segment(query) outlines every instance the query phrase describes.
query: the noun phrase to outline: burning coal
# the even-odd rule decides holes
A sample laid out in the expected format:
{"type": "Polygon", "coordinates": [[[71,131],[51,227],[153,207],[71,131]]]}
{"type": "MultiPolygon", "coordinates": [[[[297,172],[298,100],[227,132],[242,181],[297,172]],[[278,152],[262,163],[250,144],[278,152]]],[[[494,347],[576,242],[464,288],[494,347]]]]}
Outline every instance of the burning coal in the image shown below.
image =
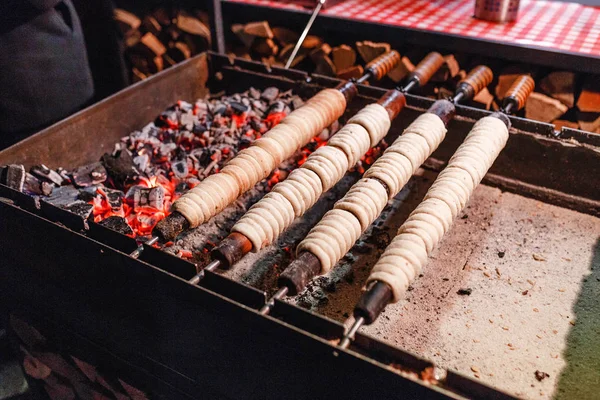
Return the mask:
{"type": "MultiPolygon", "coordinates": [[[[209,175],[218,172],[226,162],[278,123],[290,112],[303,104],[302,99],[290,91],[282,92],[271,86],[263,91],[252,88],[245,92],[227,96],[223,95],[199,100],[192,104],[181,100],[160,114],[155,121],[121,139],[115,146],[113,152],[104,154],[100,161],[68,171],[61,168],[53,170],[43,165],[35,166],[28,172],[20,165],[0,166],[0,182],[20,191],[32,195],[117,231],[133,237],[148,236],[158,222],[169,214],[172,203],[185,192],[192,188],[209,175]]],[[[303,163],[308,155],[324,144],[339,127],[337,122],[323,132],[267,178],[264,185],[266,191],[285,178],[290,171],[303,163]]],[[[361,173],[366,165],[371,164],[382,151],[380,147],[371,150],[355,168],[361,173]]]]}

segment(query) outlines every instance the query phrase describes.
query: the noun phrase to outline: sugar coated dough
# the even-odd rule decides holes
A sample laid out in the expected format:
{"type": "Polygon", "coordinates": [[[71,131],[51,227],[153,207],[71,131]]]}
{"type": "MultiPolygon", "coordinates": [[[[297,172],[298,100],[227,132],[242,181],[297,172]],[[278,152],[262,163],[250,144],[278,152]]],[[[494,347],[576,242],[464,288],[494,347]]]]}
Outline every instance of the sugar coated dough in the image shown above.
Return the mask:
{"type": "Polygon", "coordinates": [[[328,212],[297,247],[297,252],[309,251],[318,257],[321,263],[322,273],[327,273],[350,249],[362,234],[380,214],[390,198],[396,195],[425,160],[437,147],[445,137],[446,129],[441,119],[436,114],[426,113],[418,117],[367,171],[362,179],[355,184],[342,199],[335,204],[332,212],[328,212]]]}
{"type": "Polygon", "coordinates": [[[209,183],[207,178],[179,199],[173,205],[173,209],[184,215],[193,228],[207,221],[234,201],[242,194],[264,179],[284,160],[290,157],[301,147],[309,142],[311,138],[319,134],[342,115],[346,107],[346,100],[342,93],[334,89],[325,89],[310,99],[301,107],[289,114],[276,126],[256,141],[249,147],[239,152],[219,173],[212,176],[209,183]]]}
{"type": "MultiPolygon", "coordinates": [[[[253,251],[257,251],[271,243],[290,226],[294,219],[302,215],[317,202],[321,194],[333,187],[356,162],[366,153],[373,143],[377,144],[387,133],[392,123],[384,107],[378,104],[370,104],[361,110],[339,131],[329,141],[326,145],[319,148],[309,156],[302,166],[291,172],[287,179],[275,185],[270,193],[254,205],[250,209],[233,227],[232,231],[240,233],[247,237],[253,245],[253,251]]],[[[359,200],[364,194],[359,190],[354,197],[349,198],[348,204],[359,200]]],[[[338,236],[338,240],[352,240],[349,236],[338,236]]],[[[388,201],[384,190],[385,203],[388,201]]]]}
{"type": "Polygon", "coordinates": [[[439,243],[460,211],[464,208],[474,190],[506,144],[509,136],[507,128],[503,122],[493,117],[486,117],[477,122],[467,137],[450,160],[448,166],[443,170],[430,188],[423,201],[409,216],[374,267],[367,282],[378,281],[387,283],[393,290],[394,301],[398,301],[409,286],[421,272],[431,253],[439,243]]]}

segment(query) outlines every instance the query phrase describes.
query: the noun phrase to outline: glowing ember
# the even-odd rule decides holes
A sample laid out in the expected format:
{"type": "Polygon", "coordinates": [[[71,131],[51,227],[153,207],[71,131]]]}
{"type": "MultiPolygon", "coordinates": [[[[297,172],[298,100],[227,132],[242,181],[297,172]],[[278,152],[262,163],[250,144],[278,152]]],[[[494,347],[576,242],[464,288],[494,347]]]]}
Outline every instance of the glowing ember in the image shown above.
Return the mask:
{"type": "MultiPolygon", "coordinates": [[[[136,178],[127,182],[120,188],[127,194],[118,208],[112,207],[101,188],[97,189],[96,196],[90,202],[93,206],[93,217],[95,222],[100,222],[109,217],[114,216],[124,217],[136,236],[149,236],[155,225],[169,214],[172,203],[187,190],[192,188],[208,175],[215,173],[240,150],[248,146],[256,139],[280,122],[290,111],[292,100],[299,101],[289,92],[283,93],[273,101],[267,104],[256,91],[251,90],[245,93],[208,100],[199,100],[194,105],[181,101],[160,115],[156,121],[122,139],[122,146],[132,153],[136,168],[142,173],[136,178]],[[149,190],[154,188],[162,189],[157,191],[149,190]]],[[[280,171],[276,171],[268,180],[268,188],[279,181],[280,171]]]]}
{"type": "MultiPolygon", "coordinates": [[[[193,105],[182,100],[159,115],[155,121],[123,138],[111,154],[105,154],[99,162],[78,168],[69,173],[61,168],[58,173],[42,166],[33,167],[32,173],[50,187],[52,194],[43,197],[46,201],[73,212],[77,210],[83,218],[87,218],[91,211],[93,221],[134,237],[150,235],[155,225],[169,214],[171,206],[180,196],[211,174],[216,173],[235,155],[280,122],[293,109],[301,105],[303,100],[289,92],[280,93],[276,88],[268,88],[263,92],[253,89],[243,93],[198,100],[193,105]]],[[[291,171],[304,163],[309,155],[327,142],[340,126],[336,122],[309,143],[268,177],[260,190],[267,191],[286,177],[291,171]]],[[[373,163],[386,146],[384,142],[377,147],[370,150],[355,167],[355,171],[364,172],[365,167],[373,163]]],[[[183,252],[178,256],[192,259],[193,253],[183,252]]],[[[201,252],[210,251],[208,244],[201,252]]]]}

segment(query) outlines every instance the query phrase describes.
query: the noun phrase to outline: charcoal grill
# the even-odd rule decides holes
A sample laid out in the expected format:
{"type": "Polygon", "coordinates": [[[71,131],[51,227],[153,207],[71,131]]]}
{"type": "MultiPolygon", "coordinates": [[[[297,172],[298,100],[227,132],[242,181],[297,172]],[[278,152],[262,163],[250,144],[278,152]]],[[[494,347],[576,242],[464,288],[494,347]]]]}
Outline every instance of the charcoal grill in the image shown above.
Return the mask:
{"type": "MultiPolygon", "coordinates": [[[[349,398],[381,397],[436,398],[507,398],[511,397],[450,370],[440,386],[426,383],[418,377],[434,364],[359,332],[351,350],[337,349],[333,340],[342,336],[344,328],[342,324],[277,299],[268,317],[258,313],[268,300],[265,292],[209,271],[199,287],[186,282],[197,273],[196,265],[148,246],[137,260],[127,255],[139,247],[135,240],[78,217],[52,205],[0,185],[0,243],[0,285],[10,312],[33,323],[73,354],[97,365],[108,366],[155,397],[176,398],[296,398],[342,396],[349,398]]],[[[27,168],[42,162],[52,168],[60,166],[71,168],[98,160],[119,138],[146,124],[165,108],[179,99],[195,99],[209,92],[240,92],[251,86],[263,89],[271,85],[309,95],[340,82],[336,79],[268,66],[207,52],[121,92],[1,152],[0,164],[21,163],[27,168]]],[[[484,181],[502,189],[589,214],[600,215],[600,194],[591,182],[600,175],[600,135],[565,128],[557,133],[552,125],[511,116],[514,131],[508,145],[484,181]]],[[[440,170],[474,123],[489,112],[457,105],[457,118],[450,124],[447,138],[426,165],[429,169],[440,170]]],[[[423,97],[407,95],[407,107],[394,122],[391,135],[397,134],[434,101],[423,97]]],[[[360,85],[359,96],[349,107],[348,114],[383,95],[385,89],[360,85]]]]}

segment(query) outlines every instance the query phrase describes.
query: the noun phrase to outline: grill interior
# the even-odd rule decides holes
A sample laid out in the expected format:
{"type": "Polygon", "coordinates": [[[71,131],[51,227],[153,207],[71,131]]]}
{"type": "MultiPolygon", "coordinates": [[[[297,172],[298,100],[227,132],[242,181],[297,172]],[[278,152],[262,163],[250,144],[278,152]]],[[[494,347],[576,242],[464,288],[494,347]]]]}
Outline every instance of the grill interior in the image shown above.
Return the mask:
{"type": "MultiPolygon", "coordinates": [[[[406,300],[389,307],[381,320],[360,333],[351,352],[335,351],[328,341],[338,339],[344,331],[341,323],[351,311],[370,268],[384,247],[387,239],[417,205],[436,175],[476,120],[488,112],[459,106],[457,119],[450,124],[447,138],[422,170],[401,193],[334,272],[313,282],[307,291],[287,302],[279,301],[268,318],[256,313],[273,291],[278,272],[289,263],[290,252],[284,248],[294,246],[359,176],[349,174],[274,245],[247,257],[234,269],[224,273],[208,272],[199,289],[185,282],[198,271],[194,264],[148,246],[137,261],[126,256],[138,246],[134,240],[48,204],[3,187],[0,196],[11,200],[0,204],[8,220],[1,233],[10,267],[1,269],[13,307],[42,320],[65,323],[71,330],[108,349],[188,395],[200,387],[219,395],[248,398],[259,393],[305,393],[309,386],[316,396],[343,392],[354,398],[371,390],[403,390],[413,394],[442,395],[465,393],[468,397],[503,397],[502,390],[521,395],[511,385],[530,389],[538,351],[544,357],[541,362],[556,384],[564,358],[570,362],[570,335],[577,335],[578,325],[569,331],[580,300],[598,288],[590,285],[589,267],[598,264],[598,193],[589,182],[600,174],[595,138],[571,130],[564,133],[576,141],[553,138],[553,126],[513,117],[514,131],[509,144],[477,191],[461,222],[456,225],[406,300]],[[435,365],[404,352],[404,348],[450,371],[443,385],[423,386],[423,371],[435,365]],[[289,384],[297,369],[309,374],[304,382],[289,384]],[[494,362],[509,353],[511,367],[494,367],[494,362]],[[460,374],[474,377],[501,390],[493,390],[460,374]],[[531,325],[545,332],[537,344],[531,325]],[[231,376],[244,376],[243,382],[231,385],[231,376]],[[275,372],[276,376],[267,383],[259,378],[275,372]],[[325,377],[328,366],[339,373],[325,377]],[[48,303],[38,310],[33,305],[40,301],[48,303]],[[558,273],[566,284],[558,288],[558,273]],[[546,294],[546,290],[561,293],[558,297],[546,294]],[[492,342],[502,335],[502,345],[492,342]],[[206,366],[207,356],[216,362],[206,366]],[[58,306],[66,315],[53,312],[58,306]]],[[[339,81],[294,71],[270,70],[260,64],[237,60],[232,65],[228,59],[209,52],[116,95],[0,153],[0,164],[24,163],[26,168],[41,162],[51,167],[71,168],[98,160],[119,138],[153,120],[164,109],[179,99],[194,101],[208,92],[242,92],[250,87],[292,89],[306,99],[320,88],[333,86],[339,81]]],[[[168,252],[199,245],[209,234],[226,234],[242,210],[231,206],[217,224],[185,234],[168,252]]],[[[407,94],[408,106],[394,122],[388,143],[433,101],[407,94]]],[[[360,97],[348,107],[347,116],[384,94],[383,88],[360,86],[360,97]]],[[[582,319],[583,328],[594,320],[582,319]]]]}

